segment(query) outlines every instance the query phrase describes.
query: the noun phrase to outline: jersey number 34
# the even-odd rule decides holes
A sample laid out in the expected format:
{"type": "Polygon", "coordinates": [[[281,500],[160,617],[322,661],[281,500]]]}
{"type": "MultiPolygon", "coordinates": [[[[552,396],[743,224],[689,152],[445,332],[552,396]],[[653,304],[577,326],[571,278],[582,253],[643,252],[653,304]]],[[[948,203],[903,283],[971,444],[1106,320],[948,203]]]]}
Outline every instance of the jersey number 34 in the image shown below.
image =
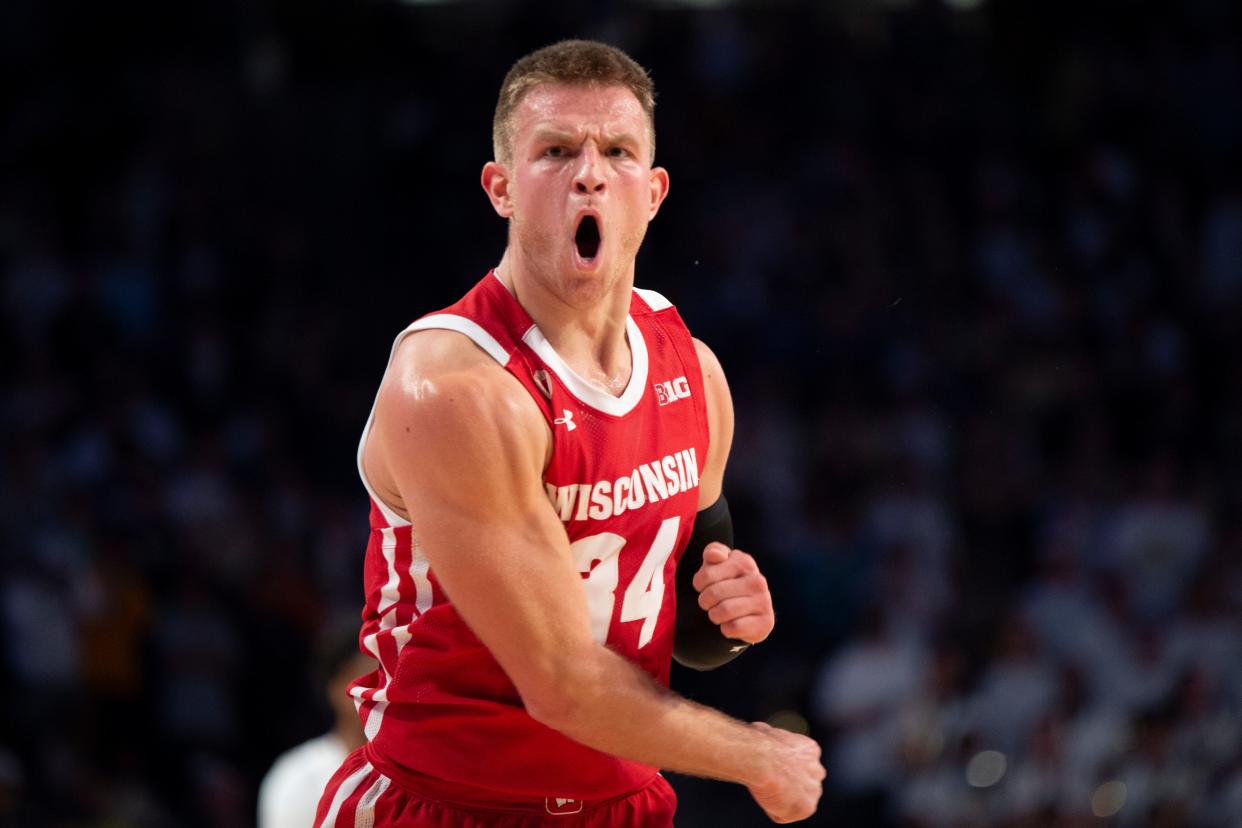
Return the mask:
{"type": "MultiPolygon", "coordinates": [[[[584,581],[594,640],[602,644],[606,641],[614,610],[619,579],[619,556],[627,540],[615,533],[605,532],[578,539],[571,547],[579,572],[587,575],[584,581]]],[[[625,589],[619,618],[621,622],[642,621],[637,647],[642,648],[651,640],[663,602],[665,589],[664,576],[665,565],[675,546],[681,516],[674,516],[663,521],[651,546],[634,576],[625,589]]]]}

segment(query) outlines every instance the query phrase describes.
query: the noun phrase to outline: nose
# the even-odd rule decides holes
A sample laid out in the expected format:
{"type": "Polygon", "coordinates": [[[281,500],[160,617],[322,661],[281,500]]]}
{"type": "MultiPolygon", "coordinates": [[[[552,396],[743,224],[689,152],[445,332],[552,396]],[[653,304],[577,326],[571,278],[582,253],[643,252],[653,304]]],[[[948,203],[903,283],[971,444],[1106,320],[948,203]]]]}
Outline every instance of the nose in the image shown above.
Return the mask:
{"type": "Polygon", "coordinates": [[[591,194],[602,193],[605,188],[605,180],[603,166],[604,159],[598,150],[592,145],[588,144],[581,153],[579,167],[574,177],[574,186],[576,191],[583,194],[591,194]]]}

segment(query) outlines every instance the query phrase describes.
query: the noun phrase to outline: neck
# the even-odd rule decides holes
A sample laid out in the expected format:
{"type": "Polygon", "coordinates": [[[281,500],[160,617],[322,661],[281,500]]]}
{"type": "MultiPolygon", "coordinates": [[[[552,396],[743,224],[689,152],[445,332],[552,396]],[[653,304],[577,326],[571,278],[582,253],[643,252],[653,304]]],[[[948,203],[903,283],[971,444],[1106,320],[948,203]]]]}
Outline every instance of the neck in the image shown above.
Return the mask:
{"type": "Polygon", "coordinates": [[[615,394],[623,390],[631,370],[631,357],[626,335],[626,322],[630,306],[633,282],[633,265],[617,276],[603,275],[591,280],[566,283],[554,277],[550,278],[526,266],[518,252],[510,246],[495,271],[552,346],[570,366],[587,380],[615,394]]]}

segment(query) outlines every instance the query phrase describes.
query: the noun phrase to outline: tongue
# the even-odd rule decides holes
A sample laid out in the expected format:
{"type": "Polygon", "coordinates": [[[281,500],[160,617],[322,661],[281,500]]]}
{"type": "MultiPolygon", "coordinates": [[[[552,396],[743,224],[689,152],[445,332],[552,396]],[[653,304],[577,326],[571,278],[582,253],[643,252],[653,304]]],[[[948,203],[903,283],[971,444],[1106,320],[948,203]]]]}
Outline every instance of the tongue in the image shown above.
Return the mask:
{"type": "Polygon", "coordinates": [[[575,241],[580,256],[584,259],[593,259],[598,252],[600,241],[600,235],[597,222],[592,216],[583,217],[575,236],[575,241]]]}

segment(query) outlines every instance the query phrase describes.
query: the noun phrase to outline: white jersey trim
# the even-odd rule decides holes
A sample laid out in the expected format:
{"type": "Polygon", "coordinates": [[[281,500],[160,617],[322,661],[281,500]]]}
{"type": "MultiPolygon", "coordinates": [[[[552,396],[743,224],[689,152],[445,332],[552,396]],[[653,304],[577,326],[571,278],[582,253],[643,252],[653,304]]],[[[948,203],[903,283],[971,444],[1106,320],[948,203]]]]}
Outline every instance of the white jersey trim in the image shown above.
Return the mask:
{"type": "Polygon", "coordinates": [[[388,701],[376,701],[371,709],[364,727],[364,736],[369,741],[373,741],[378,734],[383,721],[385,711],[388,705],[388,701]]]}
{"type": "Polygon", "coordinates": [[[391,782],[390,778],[381,773],[376,780],[360,800],[355,810],[355,828],[373,828],[375,821],[375,806],[378,799],[388,788],[391,782]]]}
{"type": "Polygon", "coordinates": [[[643,299],[653,312],[663,310],[672,307],[672,303],[664,296],[656,291],[648,289],[636,288],[632,289],[643,299]]]}
{"type": "Polygon", "coordinates": [[[571,393],[581,402],[602,412],[615,416],[622,416],[632,411],[642,398],[647,386],[648,368],[648,353],[645,341],[639,328],[632,317],[626,316],[626,331],[632,357],[632,369],[629,383],[621,396],[615,397],[589,383],[574,371],[553,348],[536,325],[532,325],[523,336],[523,340],[561,380],[571,393]]]}
{"type": "Polygon", "coordinates": [[[381,530],[382,541],[381,546],[381,551],[386,562],[389,578],[381,589],[381,597],[376,610],[378,614],[382,616],[400,600],[400,580],[395,563],[396,538],[394,529],[390,527],[381,530]]]}
{"type": "MultiPolygon", "coordinates": [[[[465,335],[502,365],[508,364],[509,354],[494,337],[472,320],[453,314],[435,314],[413,322],[394,339],[388,362],[389,367],[398,346],[407,335],[420,330],[439,329],[452,330],[465,335]]],[[[363,456],[366,440],[373,424],[378,395],[378,390],[360,439],[357,454],[358,471],[365,489],[382,513],[390,527],[402,527],[412,525],[409,521],[398,514],[377,495],[366,476],[363,465],[363,456]]]]}
{"type": "Polygon", "coordinates": [[[466,336],[503,366],[509,362],[510,354],[495,338],[473,320],[454,314],[441,313],[424,317],[407,327],[406,332],[433,329],[444,329],[456,331],[466,336]]]}
{"type": "Polygon", "coordinates": [[[334,828],[341,808],[346,799],[351,796],[364,779],[372,772],[373,768],[371,764],[367,763],[357,770],[343,781],[338,788],[324,820],[320,822],[318,828],[334,828]]]}

